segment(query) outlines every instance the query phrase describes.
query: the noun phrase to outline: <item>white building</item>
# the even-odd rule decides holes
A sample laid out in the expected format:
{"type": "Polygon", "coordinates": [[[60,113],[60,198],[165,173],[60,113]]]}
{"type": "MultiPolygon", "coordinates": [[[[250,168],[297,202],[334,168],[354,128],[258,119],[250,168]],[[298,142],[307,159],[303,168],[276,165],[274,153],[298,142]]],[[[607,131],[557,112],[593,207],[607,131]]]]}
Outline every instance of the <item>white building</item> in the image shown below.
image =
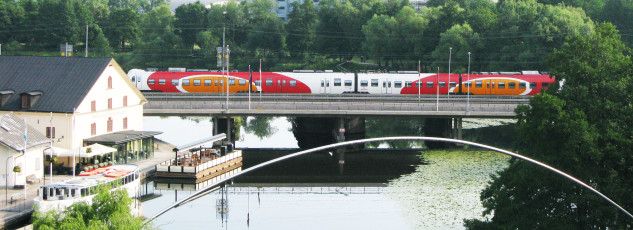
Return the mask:
{"type": "Polygon", "coordinates": [[[2,174],[0,183],[1,187],[7,187],[24,186],[27,178],[32,179],[40,179],[43,174],[43,157],[42,153],[45,147],[49,146],[49,140],[34,128],[25,124],[24,120],[11,113],[0,115],[0,174],[2,174]],[[16,166],[20,168],[20,172],[13,172],[16,166]],[[25,142],[27,147],[25,152],[25,142]]]}
{"type": "MultiPolygon", "coordinates": [[[[107,156],[103,159],[83,159],[75,158],[75,162],[82,162],[88,164],[116,160],[120,163],[128,163],[153,156],[153,137],[158,132],[143,132],[143,105],[147,100],[134,86],[120,66],[111,58],[80,58],[46,57],[0,56],[0,114],[12,113],[23,119],[30,125],[50,139],[55,147],[77,151],[83,146],[93,143],[102,143],[102,139],[108,140],[106,144],[117,148],[118,152],[107,156]]],[[[57,162],[57,170],[64,168],[68,171],[72,166],[72,158],[66,157],[57,162]]]]}

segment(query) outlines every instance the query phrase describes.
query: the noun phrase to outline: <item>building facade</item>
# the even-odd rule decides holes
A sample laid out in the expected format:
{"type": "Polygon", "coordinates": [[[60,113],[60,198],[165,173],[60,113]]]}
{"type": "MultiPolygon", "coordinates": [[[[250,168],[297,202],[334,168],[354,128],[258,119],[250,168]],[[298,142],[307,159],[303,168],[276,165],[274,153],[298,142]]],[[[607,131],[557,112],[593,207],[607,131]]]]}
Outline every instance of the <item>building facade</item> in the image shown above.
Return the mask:
{"type": "MultiPolygon", "coordinates": [[[[115,134],[119,132],[136,131],[143,131],[143,104],[147,102],[143,95],[134,86],[125,73],[113,58],[75,58],[53,57],[22,57],[0,56],[0,113],[12,113],[21,118],[26,119],[27,123],[43,134],[52,141],[53,146],[71,151],[76,151],[78,156],[81,156],[80,147],[87,146],[86,139],[115,134]]],[[[57,168],[68,168],[80,162],[94,165],[96,159],[79,159],[80,157],[65,157],[56,162],[57,168]]],[[[153,139],[153,135],[157,132],[145,132],[149,135],[137,136],[141,139],[153,139]]],[[[113,156],[105,156],[110,161],[115,160],[113,156]]]]}
{"type": "Polygon", "coordinates": [[[24,120],[13,114],[9,113],[0,115],[0,173],[2,177],[0,181],[0,186],[7,187],[26,186],[27,180],[34,180],[41,179],[44,171],[43,162],[43,152],[46,147],[50,145],[49,140],[32,126],[26,124],[24,120]],[[20,172],[14,172],[17,166],[20,172]]]}

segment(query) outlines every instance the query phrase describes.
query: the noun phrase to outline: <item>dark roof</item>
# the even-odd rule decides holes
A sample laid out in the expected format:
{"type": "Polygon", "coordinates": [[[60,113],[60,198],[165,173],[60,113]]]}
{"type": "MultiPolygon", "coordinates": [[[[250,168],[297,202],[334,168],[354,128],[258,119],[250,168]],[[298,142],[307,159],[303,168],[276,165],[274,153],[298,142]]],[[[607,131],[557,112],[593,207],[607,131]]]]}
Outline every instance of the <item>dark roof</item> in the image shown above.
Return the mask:
{"type": "Polygon", "coordinates": [[[120,131],[113,133],[105,134],[93,137],[86,139],[84,139],[84,143],[88,144],[97,143],[105,145],[114,145],[128,142],[145,138],[152,137],[156,135],[162,134],[162,132],[156,131],[120,131]]]}
{"type": "MultiPolygon", "coordinates": [[[[24,121],[17,116],[10,113],[6,114],[0,115],[0,144],[4,145],[16,151],[20,151],[24,150],[24,125],[25,125],[24,121]]],[[[27,126],[27,148],[43,144],[51,142],[43,134],[39,133],[36,129],[28,125],[27,126]]]]}
{"type": "Polygon", "coordinates": [[[79,58],[57,57],[11,56],[0,56],[0,91],[12,90],[14,94],[4,106],[0,107],[0,110],[9,111],[57,112],[64,113],[72,113],[74,108],[78,107],[89,91],[106,68],[113,58],[79,58]],[[21,109],[21,100],[20,95],[24,93],[29,93],[41,90],[41,96],[35,104],[29,109],[21,109]]]}

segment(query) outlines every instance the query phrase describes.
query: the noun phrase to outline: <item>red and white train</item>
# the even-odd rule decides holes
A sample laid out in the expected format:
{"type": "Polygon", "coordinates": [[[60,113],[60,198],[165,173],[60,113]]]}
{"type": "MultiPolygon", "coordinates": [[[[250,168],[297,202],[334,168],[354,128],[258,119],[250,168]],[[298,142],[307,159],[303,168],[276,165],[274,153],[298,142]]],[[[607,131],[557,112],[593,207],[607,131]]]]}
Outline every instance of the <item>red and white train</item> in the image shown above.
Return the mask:
{"type": "Polygon", "coordinates": [[[535,95],[552,84],[556,80],[548,75],[533,71],[502,73],[452,74],[421,73],[406,71],[395,73],[344,73],[304,71],[286,72],[253,72],[252,76],[247,72],[230,72],[228,78],[219,72],[207,72],[187,71],[179,72],[172,71],[156,72],[133,69],[128,72],[128,76],[140,91],[175,92],[187,93],[192,92],[200,92],[217,93],[226,92],[227,80],[229,85],[228,89],[229,93],[244,92],[281,93],[330,94],[356,93],[375,94],[445,94],[449,93],[454,94],[489,95],[535,95]]]}

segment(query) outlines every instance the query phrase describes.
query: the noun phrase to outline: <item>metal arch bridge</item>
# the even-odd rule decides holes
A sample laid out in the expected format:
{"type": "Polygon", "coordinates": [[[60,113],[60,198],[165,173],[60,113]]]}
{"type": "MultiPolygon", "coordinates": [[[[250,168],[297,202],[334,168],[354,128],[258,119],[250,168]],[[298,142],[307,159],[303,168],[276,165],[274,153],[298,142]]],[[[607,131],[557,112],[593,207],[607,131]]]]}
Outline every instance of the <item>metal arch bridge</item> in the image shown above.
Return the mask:
{"type": "Polygon", "coordinates": [[[498,118],[515,118],[514,110],[519,105],[529,103],[530,96],[467,95],[403,95],[344,94],[254,94],[242,93],[230,94],[227,104],[226,94],[210,93],[167,93],[145,92],[144,95],[148,101],[144,106],[143,115],[156,116],[178,115],[231,116],[363,116],[411,116],[440,118],[445,117],[498,118]]]}
{"type": "Polygon", "coordinates": [[[633,215],[615,202],[594,188],[574,177],[566,173],[541,162],[535,160],[516,153],[494,147],[473,142],[446,138],[428,137],[404,136],[402,137],[392,137],[374,138],[342,142],[305,150],[267,161],[251,167],[240,172],[220,180],[182,200],[178,201],[151,217],[146,219],[143,223],[147,223],[175,207],[196,199],[206,194],[226,182],[238,176],[281,161],[306,154],[335,148],[350,145],[372,142],[402,140],[425,141],[436,141],[463,144],[482,148],[494,151],[524,160],[558,174],[588,189],[610,203],[628,216],[633,218],[633,215]]]}

